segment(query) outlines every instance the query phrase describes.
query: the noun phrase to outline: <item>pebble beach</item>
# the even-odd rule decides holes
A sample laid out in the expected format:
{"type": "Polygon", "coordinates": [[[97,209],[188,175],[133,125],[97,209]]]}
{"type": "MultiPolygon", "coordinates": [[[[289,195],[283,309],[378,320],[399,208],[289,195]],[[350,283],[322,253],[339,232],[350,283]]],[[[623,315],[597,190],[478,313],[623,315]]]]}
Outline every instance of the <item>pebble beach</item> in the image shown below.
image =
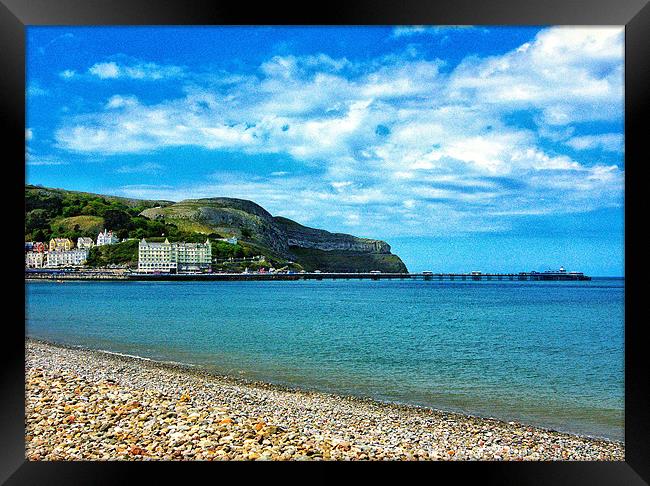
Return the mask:
{"type": "Polygon", "coordinates": [[[292,389],[209,374],[187,366],[162,363],[101,352],[65,347],[28,339],[26,343],[26,371],[25,424],[26,458],[33,461],[48,460],[495,460],[625,460],[624,443],[562,433],[521,424],[415,407],[387,404],[365,399],[292,389]]]}

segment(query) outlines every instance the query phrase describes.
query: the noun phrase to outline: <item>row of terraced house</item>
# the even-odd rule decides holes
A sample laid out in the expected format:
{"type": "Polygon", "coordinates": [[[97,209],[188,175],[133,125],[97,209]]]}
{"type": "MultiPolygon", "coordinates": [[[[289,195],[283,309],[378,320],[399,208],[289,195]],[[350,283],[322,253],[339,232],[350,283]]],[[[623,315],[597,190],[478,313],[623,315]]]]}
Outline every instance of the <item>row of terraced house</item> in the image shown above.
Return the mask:
{"type": "Polygon", "coordinates": [[[25,242],[25,268],[34,268],[76,267],[84,265],[88,257],[90,249],[94,246],[100,246],[117,243],[120,240],[115,236],[113,232],[105,229],[104,231],[99,233],[96,242],[91,238],[87,237],[78,237],[76,246],[72,239],[66,238],[52,238],[48,244],[43,242],[25,242]]]}

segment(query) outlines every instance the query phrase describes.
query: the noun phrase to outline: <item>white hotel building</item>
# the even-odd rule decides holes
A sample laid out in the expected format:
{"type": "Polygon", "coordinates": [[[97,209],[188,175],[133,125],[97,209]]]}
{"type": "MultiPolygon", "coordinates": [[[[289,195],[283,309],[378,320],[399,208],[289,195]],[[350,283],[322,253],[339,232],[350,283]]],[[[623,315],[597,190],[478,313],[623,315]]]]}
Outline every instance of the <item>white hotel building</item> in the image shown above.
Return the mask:
{"type": "Polygon", "coordinates": [[[167,239],[162,243],[147,242],[144,238],[139,242],[138,267],[138,271],[144,273],[158,273],[198,272],[210,269],[212,259],[211,244],[209,240],[204,243],[190,243],[178,242],[170,243],[167,239]]]}

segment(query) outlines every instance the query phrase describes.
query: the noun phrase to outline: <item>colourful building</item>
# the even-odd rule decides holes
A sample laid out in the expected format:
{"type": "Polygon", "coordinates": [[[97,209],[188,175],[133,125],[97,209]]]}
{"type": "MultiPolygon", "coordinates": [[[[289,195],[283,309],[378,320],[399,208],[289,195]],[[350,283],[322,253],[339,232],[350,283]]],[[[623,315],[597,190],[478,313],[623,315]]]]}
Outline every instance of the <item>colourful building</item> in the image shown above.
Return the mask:
{"type": "Polygon", "coordinates": [[[49,251],[67,251],[71,250],[74,246],[73,241],[67,238],[54,238],[50,240],[49,247],[49,251]]]}

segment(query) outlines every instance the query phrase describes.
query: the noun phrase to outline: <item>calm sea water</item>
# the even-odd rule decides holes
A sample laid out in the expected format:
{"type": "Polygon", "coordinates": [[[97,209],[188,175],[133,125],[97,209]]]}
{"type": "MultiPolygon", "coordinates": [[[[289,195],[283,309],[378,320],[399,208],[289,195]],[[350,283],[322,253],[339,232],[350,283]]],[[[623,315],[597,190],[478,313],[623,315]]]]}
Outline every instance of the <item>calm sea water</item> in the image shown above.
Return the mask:
{"type": "Polygon", "coordinates": [[[26,335],[55,342],[201,366],[220,373],[329,392],[354,395],[528,423],[564,431],[623,440],[624,421],[624,280],[605,279],[581,282],[300,281],[277,282],[26,282],[26,335]]]}

